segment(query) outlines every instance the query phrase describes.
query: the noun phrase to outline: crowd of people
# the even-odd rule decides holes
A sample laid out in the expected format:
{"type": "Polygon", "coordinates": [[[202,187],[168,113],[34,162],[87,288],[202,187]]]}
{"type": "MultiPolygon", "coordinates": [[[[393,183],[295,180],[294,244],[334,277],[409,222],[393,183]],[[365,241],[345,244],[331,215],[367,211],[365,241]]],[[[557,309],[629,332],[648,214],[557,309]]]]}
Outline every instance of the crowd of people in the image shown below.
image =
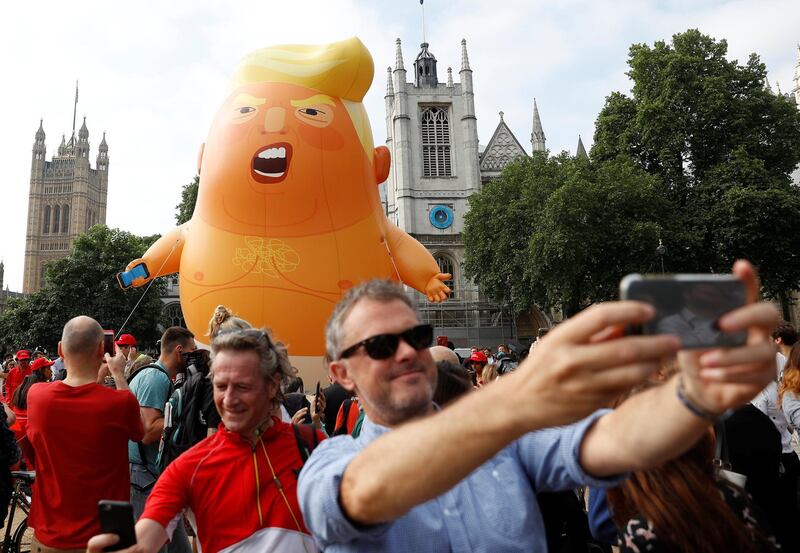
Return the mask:
{"type": "Polygon", "coordinates": [[[596,304],[540,336],[528,351],[474,348],[462,361],[450,347],[434,344],[433,327],[421,323],[410,298],[396,283],[373,280],[352,288],[334,308],[325,330],[329,386],[312,395],[290,363],[290,351],[266,329],[255,328],[221,305],[211,317],[208,332],[210,355],[197,348],[196,337],[183,327],[165,329],[156,356],[140,352],[134,335],[119,336],[113,356],[105,352],[101,324],[84,315],[65,323],[56,361],[23,348],[6,360],[0,433],[3,465],[2,490],[10,490],[9,471],[24,465],[36,471],[29,521],[37,553],[98,552],[117,543],[119,535],[101,533],[96,504],[105,499],[132,503],[137,542],[124,553],[191,552],[193,541],[202,552],[253,550],[289,552],[338,551],[612,551],[642,552],[797,551],[799,465],[794,429],[800,422],[800,341],[769,303],[757,302],[758,281],[751,265],[738,261],[733,270],[749,290],[750,303],[716,321],[722,332],[747,331],[745,346],[683,351],[677,336],[624,334],[624,328],[653,318],[653,307],[633,301],[596,304]]]}

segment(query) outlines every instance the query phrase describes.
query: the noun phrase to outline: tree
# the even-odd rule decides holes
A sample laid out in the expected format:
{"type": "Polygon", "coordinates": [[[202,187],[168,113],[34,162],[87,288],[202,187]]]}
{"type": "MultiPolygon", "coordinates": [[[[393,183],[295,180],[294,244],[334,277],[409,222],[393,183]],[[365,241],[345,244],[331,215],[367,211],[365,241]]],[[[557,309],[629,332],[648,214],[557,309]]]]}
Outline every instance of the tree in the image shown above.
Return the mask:
{"type": "Polygon", "coordinates": [[[736,151],[763,162],[765,171],[772,177],[783,177],[784,181],[800,161],[800,114],[795,105],[783,97],[774,95],[765,85],[766,69],[754,53],[743,66],[726,58],[727,44],[725,40],[716,41],[694,29],[673,36],[672,45],[659,40],[653,47],[637,43],[630,48],[628,74],[633,81],[632,99],[617,92],[609,96],[597,120],[592,158],[601,161],[621,155],[630,156],[648,172],[661,176],[679,201],[686,205],[690,187],[703,183],[711,172],[721,164],[728,163],[736,151]]]}
{"type": "MultiPolygon", "coordinates": [[[[465,217],[466,271],[489,297],[511,299],[517,313],[534,305],[544,308],[561,306],[569,316],[592,302],[615,298],[619,281],[626,273],[653,271],[659,263],[655,248],[660,238],[670,245],[684,244],[689,238],[681,228],[674,206],[665,193],[660,179],[646,173],[630,160],[620,159],[598,164],[564,155],[548,158],[537,153],[533,158],[510,164],[499,177],[470,199],[470,211],[465,217]]],[[[673,258],[689,258],[686,248],[676,247],[673,258]]]]}
{"type": "Polygon", "coordinates": [[[181,196],[181,201],[176,207],[176,223],[180,225],[190,220],[193,214],[197,198],[199,186],[199,175],[196,175],[191,182],[183,186],[181,196]]]}
{"type": "MultiPolygon", "coordinates": [[[[10,303],[9,307],[0,317],[0,341],[8,347],[44,347],[54,353],[64,325],[69,319],[78,315],[90,315],[107,329],[119,329],[145,292],[145,288],[121,290],[114,276],[132,260],[139,257],[158,237],[138,237],[118,229],[110,229],[103,225],[97,225],[76,239],[68,257],[48,264],[45,277],[45,286],[39,291],[25,298],[10,303]]],[[[159,338],[158,323],[162,306],[161,298],[162,285],[156,282],[141,302],[125,329],[136,336],[141,343],[153,343],[159,338]]]]}
{"type": "Polygon", "coordinates": [[[632,98],[616,92],[609,96],[597,120],[592,159],[601,162],[621,157],[633,159],[642,169],[662,179],[670,196],[681,208],[680,215],[693,241],[686,243],[696,249],[688,265],[672,262],[673,269],[729,272],[732,260],[743,256],[753,261],[760,270],[766,296],[777,297],[787,290],[800,288],[800,258],[795,254],[798,244],[787,224],[800,218],[797,189],[791,185],[790,172],[800,163],[800,113],[794,103],[773,93],[765,86],[766,68],[753,53],[744,65],[726,58],[728,44],[691,30],[673,37],[671,45],[659,40],[652,48],[641,43],[630,47],[628,76],[633,80],[632,98]]]}
{"type": "Polygon", "coordinates": [[[566,155],[548,158],[544,153],[534,152],[532,158],[518,160],[506,166],[500,177],[488,183],[481,192],[469,198],[470,208],[464,218],[465,270],[467,276],[474,279],[486,295],[497,300],[510,300],[518,313],[533,304],[532,283],[528,281],[524,268],[526,264],[528,241],[532,229],[537,225],[538,209],[553,190],[562,184],[573,164],[566,155]]]}

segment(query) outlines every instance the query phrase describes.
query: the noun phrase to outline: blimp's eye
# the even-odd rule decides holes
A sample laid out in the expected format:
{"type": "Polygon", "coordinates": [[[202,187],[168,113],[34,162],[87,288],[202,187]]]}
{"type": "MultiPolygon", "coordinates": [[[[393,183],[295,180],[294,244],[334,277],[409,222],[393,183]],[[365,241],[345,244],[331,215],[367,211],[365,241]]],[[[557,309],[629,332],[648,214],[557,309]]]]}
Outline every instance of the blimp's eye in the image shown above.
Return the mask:
{"type": "Polygon", "coordinates": [[[252,120],[257,114],[257,108],[252,106],[246,105],[234,106],[230,112],[229,121],[234,124],[241,124],[252,120]]]}
{"type": "Polygon", "coordinates": [[[322,128],[329,125],[333,119],[333,110],[321,109],[325,106],[310,106],[299,108],[295,111],[295,116],[301,121],[314,127],[322,128]]]}

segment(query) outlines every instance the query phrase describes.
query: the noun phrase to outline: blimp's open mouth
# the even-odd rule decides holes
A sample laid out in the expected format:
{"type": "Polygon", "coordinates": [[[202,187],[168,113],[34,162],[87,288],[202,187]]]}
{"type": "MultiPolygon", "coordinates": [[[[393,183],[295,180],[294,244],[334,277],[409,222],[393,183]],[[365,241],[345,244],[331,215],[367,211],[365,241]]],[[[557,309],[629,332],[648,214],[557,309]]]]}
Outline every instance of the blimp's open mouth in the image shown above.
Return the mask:
{"type": "Polygon", "coordinates": [[[256,181],[261,183],[268,184],[281,182],[287,176],[292,154],[292,146],[288,143],[273,143],[259,150],[253,157],[251,167],[251,174],[256,181]]]}

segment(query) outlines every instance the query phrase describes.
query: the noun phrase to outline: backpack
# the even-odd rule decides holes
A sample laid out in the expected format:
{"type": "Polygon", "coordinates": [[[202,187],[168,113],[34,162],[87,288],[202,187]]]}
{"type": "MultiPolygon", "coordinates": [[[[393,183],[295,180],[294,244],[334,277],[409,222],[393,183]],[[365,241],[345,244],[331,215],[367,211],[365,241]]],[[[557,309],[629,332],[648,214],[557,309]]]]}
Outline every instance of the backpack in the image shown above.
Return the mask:
{"type": "Polygon", "coordinates": [[[174,390],[164,409],[165,417],[165,423],[156,464],[161,472],[178,456],[207,437],[208,426],[202,412],[204,398],[211,392],[211,384],[207,377],[201,373],[196,372],[189,375],[181,387],[174,390]]]}

